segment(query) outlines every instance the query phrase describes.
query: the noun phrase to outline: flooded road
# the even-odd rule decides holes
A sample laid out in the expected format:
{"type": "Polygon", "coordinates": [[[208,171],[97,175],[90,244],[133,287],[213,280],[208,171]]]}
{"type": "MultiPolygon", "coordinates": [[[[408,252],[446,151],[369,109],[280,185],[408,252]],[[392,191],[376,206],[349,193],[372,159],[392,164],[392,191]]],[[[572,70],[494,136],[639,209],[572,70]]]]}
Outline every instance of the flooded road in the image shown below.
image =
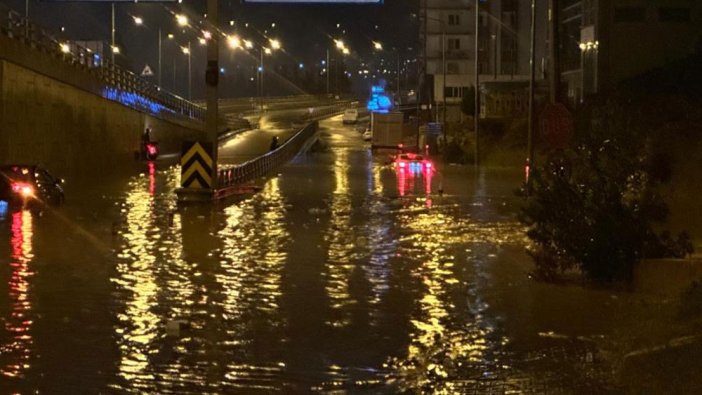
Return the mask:
{"type": "Polygon", "coordinates": [[[571,286],[540,284],[527,278],[531,267],[525,234],[515,217],[520,174],[494,168],[475,174],[470,168],[448,167],[435,172],[399,172],[380,155],[372,155],[359,133],[336,118],[321,123],[322,137],[329,149],[300,156],[263,182],[261,192],[207,206],[178,207],[173,190],[179,182],[179,168],[141,163],[138,176],[107,176],[99,183],[67,180],[67,205],[42,215],[26,211],[7,214],[0,222],[0,392],[89,393],[399,393],[555,393],[617,393],[609,365],[599,356],[597,342],[635,326],[647,312],[631,312],[639,297],[571,286]]]}

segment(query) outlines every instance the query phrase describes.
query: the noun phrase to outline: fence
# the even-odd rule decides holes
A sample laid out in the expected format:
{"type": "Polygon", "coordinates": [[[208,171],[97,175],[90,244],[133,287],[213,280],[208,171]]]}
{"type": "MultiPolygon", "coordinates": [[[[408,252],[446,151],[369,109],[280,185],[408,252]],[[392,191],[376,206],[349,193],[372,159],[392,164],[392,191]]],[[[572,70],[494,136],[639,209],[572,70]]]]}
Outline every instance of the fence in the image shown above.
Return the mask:
{"type": "Polygon", "coordinates": [[[104,95],[110,99],[140,110],[149,109],[165,109],[167,112],[197,120],[204,121],[206,110],[202,107],[167,91],[129,71],[118,66],[106,59],[97,52],[72,43],[60,41],[46,31],[40,28],[15,11],[0,4],[0,34],[12,39],[19,41],[32,48],[59,59],[73,66],[77,71],[93,75],[100,81],[114,90],[104,95]]]}
{"type": "Polygon", "coordinates": [[[298,153],[308,139],[312,137],[317,132],[318,126],[318,122],[314,122],[309,124],[289,139],[276,149],[256,158],[239,165],[231,166],[222,166],[218,167],[217,188],[219,189],[243,184],[247,182],[263,176],[273,169],[288,162],[294,156],[298,153]]]}

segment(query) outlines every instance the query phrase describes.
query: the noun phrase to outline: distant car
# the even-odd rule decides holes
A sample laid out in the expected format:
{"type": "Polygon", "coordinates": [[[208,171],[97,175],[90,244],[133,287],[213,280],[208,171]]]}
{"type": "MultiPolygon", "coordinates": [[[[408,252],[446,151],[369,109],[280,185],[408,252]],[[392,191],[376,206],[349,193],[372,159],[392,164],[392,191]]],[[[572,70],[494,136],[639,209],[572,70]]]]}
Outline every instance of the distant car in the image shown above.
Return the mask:
{"type": "Polygon", "coordinates": [[[354,124],[358,122],[358,110],[356,109],[346,109],[343,115],[342,122],[345,124],[354,124]]]}
{"type": "Polygon", "coordinates": [[[372,132],[369,128],[367,129],[366,129],[362,136],[363,136],[364,141],[371,141],[373,136],[372,132]]]}
{"type": "Polygon", "coordinates": [[[12,207],[43,206],[47,204],[54,205],[60,205],[65,199],[62,186],[63,180],[54,177],[45,169],[36,165],[6,165],[0,167],[0,200],[12,207]]]}

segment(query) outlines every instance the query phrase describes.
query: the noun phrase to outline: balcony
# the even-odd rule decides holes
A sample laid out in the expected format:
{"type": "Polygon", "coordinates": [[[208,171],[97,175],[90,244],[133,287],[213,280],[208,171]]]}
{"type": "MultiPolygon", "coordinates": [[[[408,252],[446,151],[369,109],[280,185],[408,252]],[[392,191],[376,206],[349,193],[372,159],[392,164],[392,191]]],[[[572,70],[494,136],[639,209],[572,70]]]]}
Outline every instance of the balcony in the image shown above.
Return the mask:
{"type": "MultiPolygon", "coordinates": [[[[467,49],[462,49],[460,50],[446,50],[446,58],[450,60],[458,60],[456,59],[464,60],[471,59],[473,56],[472,51],[467,49]]],[[[428,49],[426,55],[428,59],[441,59],[443,55],[441,49],[428,49]]]]}

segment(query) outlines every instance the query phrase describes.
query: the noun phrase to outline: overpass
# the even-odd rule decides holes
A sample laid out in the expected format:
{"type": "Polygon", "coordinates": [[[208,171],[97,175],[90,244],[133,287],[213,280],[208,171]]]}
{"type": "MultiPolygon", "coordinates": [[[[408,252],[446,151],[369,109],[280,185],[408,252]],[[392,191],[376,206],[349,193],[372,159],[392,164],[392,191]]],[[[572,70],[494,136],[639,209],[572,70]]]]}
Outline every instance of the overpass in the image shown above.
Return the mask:
{"type": "MultiPolygon", "coordinates": [[[[146,127],[152,128],[152,137],[160,143],[163,152],[178,152],[183,140],[204,140],[205,107],[201,104],[194,103],[167,91],[129,71],[122,68],[88,49],[61,41],[11,9],[0,4],[0,158],[6,163],[41,163],[59,172],[109,169],[124,161],[132,161],[141,144],[141,134],[146,127]]],[[[235,129],[241,126],[239,117],[254,112],[250,99],[226,99],[219,102],[222,108],[221,129],[235,129]]],[[[271,108],[285,109],[305,107],[330,101],[314,96],[266,98],[271,108]]]]}

